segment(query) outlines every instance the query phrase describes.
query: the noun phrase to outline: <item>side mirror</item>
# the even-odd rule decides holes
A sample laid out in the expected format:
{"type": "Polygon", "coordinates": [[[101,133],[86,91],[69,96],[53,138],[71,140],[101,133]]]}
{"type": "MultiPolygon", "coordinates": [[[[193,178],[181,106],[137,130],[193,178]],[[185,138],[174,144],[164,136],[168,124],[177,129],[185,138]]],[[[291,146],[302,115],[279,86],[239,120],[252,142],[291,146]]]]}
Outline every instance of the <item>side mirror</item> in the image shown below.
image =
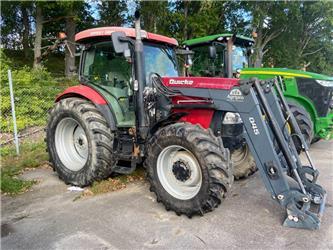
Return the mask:
{"type": "Polygon", "coordinates": [[[73,73],[76,72],[77,72],[77,67],[75,66],[70,66],[69,69],[69,71],[73,73]]]}
{"type": "Polygon", "coordinates": [[[114,49],[116,53],[124,53],[125,57],[131,56],[130,55],[130,51],[129,47],[128,40],[125,33],[123,32],[113,32],[111,35],[111,37],[114,49]]]}
{"type": "Polygon", "coordinates": [[[211,59],[215,59],[217,56],[216,47],[214,46],[209,46],[208,48],[209,52],[209,56],[211,59]]]}

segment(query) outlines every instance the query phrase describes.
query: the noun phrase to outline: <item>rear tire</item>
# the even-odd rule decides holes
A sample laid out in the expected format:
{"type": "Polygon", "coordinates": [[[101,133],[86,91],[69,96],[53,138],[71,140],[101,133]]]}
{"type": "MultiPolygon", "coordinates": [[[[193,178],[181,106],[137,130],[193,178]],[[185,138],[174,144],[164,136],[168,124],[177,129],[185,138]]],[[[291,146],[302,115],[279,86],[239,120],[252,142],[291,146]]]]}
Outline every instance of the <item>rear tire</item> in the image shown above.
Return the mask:
{"type": "MultiPolygon", "coordinates": [[[[314,133],[313,128],[313,124],[310,116],[306,110],[301,106],[297,104],[289,102],[288,103],[289,107],[291,111],[294,115],[297,122],[307,144],[310,147],[313,137],[314,133]]],[[[293,140],[298,153],[302,152],[302,144],[300,140],[297,136],[293,136],[293,140]]],[[[296,133],[293,130],[292,133],[296,133]]]]}
{"type": "Polygon", "coordinates": [[[49,157],[54,169],[65,183],[83,187],[89,185],[94,181],[104,179],[109,176],[115,163],[115,159],[112,148],[114,137],[104,118],[93,104],[87,100],[79,98],[66,98],[56,103],[50,114],[46,131],[47,147],[49,153],[49,157]]]}
{"type": "Polygon", "coordinates": [[[185,214],[189,217],[197,214],[202,215],[207,212],[211,211],[219,205],[232,185],[233,179],[229,150],[223,147],[222,139],[214,136],[211,130],[205,130],[198,126],[185,123],[178,123],[164,127],[157,131],[147,144],[147,157],[145,163],[148,180],[150,184],[150,190],[156,194],[158,202],[162,202],[167,210],[171,210],[175,211],[177,215],[185,214]]]}
{"type": "Polygon", "coordinates": [[[258,170],[256,164],[255,160],[251,153],[247,144],[244,144],[242,147],[236,150],[231,153],[231,158],[233,165],[234,172],[233,173],[234,176],[237,180],[242,178],[246,178],[254,173],[258,170]]]}

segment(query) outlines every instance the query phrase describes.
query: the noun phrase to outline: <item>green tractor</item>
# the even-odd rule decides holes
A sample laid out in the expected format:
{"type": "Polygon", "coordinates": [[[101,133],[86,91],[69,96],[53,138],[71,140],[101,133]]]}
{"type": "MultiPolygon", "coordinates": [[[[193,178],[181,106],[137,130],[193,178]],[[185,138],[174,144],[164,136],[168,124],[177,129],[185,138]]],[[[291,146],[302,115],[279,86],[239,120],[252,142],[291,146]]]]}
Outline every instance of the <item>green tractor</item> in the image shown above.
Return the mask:
{"type": "MultiPolygon", "coordinates": [[[[333,77],[298,70],[294,70],[283,68],[251,68],[250,57],[253,51],[252,48],[254,40],[250,38],[226,33],[208,36],[185,41],[182,45],[195,52],[192,59],[193,63],[190,74],[203,76],[224,77],[233,77],[245,79],[256,77],[263,80],[276,77],[282,90],[308,144],[315,142],[321,139],[329,139],[333,138],[333,77]]],[[[299,138],[294,137],[294,141],[299,152],[302,148],[299,138]]]]}

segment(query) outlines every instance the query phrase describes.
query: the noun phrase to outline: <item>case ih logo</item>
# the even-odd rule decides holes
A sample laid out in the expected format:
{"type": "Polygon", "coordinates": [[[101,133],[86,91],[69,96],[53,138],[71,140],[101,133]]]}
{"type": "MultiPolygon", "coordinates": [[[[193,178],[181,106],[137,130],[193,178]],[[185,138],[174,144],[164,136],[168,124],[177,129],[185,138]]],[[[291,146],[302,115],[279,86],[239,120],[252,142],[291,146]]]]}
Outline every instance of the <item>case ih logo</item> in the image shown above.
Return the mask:
{"type": "Polygon", "coordinates": [[[229,100],[234,101],[242,102],[244,99],[244,97],[239,89],[234,89],[232,90],[231,90],[227,97],[229,100]]]}
{"type": "Polygon", "coordinates": [[[191,85],[193,84],[193,80],[189,80],[185,79],[186,80],[180,80],[170,79],[169,82],[170,85],[191,85]]]}

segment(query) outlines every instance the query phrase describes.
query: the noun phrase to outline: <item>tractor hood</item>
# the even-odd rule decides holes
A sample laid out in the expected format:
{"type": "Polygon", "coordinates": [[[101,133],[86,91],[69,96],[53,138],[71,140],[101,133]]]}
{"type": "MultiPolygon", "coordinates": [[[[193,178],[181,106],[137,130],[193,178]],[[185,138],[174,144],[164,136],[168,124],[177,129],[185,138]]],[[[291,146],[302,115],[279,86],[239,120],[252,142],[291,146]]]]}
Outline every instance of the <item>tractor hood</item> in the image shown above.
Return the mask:
{"type": "Polygon", "coordinates": [[[309,78],[317,80],[324,80],[333,81],[333,77],[328,76],[320,74],[309,72],[299,70],[295,70],[284,68],[245,68],[241,70],[241,75],[251,75],[255,76],[262,75],[272,76],[273,77],[279,75],[285,77],[292,77],[309,78]]]}
{"type": "Polygon", "coordinates": [[[223,89],[227,90],[239,85],[239,79],[231,78],[223,78],[201,77],[162,77],[162,81],[165,86],[170,87],[192,88],[196,88],[217,89],[223,89]]]}

